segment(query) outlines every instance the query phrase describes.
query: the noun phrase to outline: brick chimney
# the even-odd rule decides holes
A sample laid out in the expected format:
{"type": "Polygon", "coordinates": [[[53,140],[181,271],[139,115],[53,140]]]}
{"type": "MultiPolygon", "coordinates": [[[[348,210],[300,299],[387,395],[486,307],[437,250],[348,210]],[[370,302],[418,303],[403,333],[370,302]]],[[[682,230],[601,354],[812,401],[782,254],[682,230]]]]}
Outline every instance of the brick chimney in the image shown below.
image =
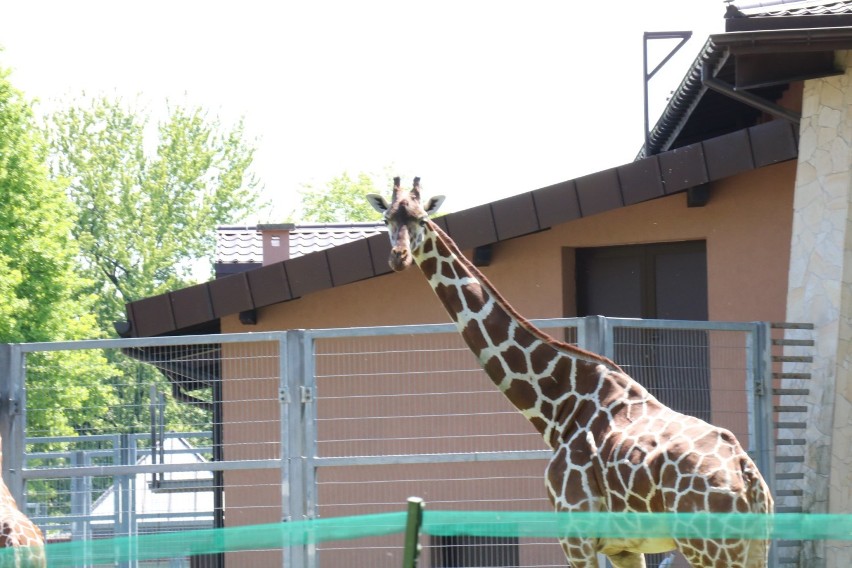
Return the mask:
{"type": "Polygon", "coordinates": [[[262,264],[265,266],[277,262],[290,259],[290,231],[294,229],[295,225],[291,223],[283,224],[261,224],[257,225],[257,230],[261,233],[263,250],[263,260],[262,264]]]}

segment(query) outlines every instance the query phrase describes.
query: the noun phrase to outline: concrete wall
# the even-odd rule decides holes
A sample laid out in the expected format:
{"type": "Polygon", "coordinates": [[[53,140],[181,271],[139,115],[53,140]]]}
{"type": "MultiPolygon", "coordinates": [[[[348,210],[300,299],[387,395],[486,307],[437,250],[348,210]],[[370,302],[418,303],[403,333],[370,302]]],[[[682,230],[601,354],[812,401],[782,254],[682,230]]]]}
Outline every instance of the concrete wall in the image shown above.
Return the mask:
{"type": "MultiPolygon", "coordinates": [[[[837,66],[846,70],[845,74],[805,82],[800,130],[800,147],[795,192],[787,316],[792,321],[813,322],[816,327],[816,349],[812,380],[789,386],[810,389],[810,395],[790,398],[789,404],[806,405],[809,413],[806,434],[806,476],[803,484],[805,513],[849,513],[852,509],[852,52],[838,52],[837,66]]],[[[852,565],[852,543],[809,542],[803,552],[803,566],[846,567],[852,565]]]]}

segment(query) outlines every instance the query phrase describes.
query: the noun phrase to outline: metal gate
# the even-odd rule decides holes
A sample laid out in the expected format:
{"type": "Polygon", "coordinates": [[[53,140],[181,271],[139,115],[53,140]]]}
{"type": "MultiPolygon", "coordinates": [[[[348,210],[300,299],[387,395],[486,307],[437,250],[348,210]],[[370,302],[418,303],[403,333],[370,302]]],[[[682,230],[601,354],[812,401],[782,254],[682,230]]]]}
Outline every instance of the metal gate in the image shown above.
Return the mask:
{"type": "MultiPolygon", "coordinates": [[[[456,510],[552,510],[543,487],[543,473],[550,455],[539,436],[492,385],[452,325],[386,328],[377,336],[375,328],[296,332],[294,340],[303,343],[309,367],[302,369],[302,413],[292,413],[289,431],[299,438],[304,457],[290,480],[304,475],[305,494],[298,513],[309,517],[393,511],[411,495],[422,497],[430,508],[456,510]]],[[[732,430],[751,453],[771,485],[773,475],[772,410],[767,389],[766,325],[762,324],[636,320],[590,317],[536,322],[552,335],[614,359],[664,401],[732,430]]],[[[424,541],[424,561],[427,566],[565,566],[564,555],[555,541],[445,537],[424,541]]],[[[401,559],[397,541],[376,538],[371,542],[332,543],[293,551],[295,565],[348,566],[397,565],[401,559]]]]}
{"type": "MultiPolygon", "coordinates": [[[[231,526],[401,510],[408,496],[419,495],[431,509],[549,511],[542,476],[549,454],[539,436],[492,385],[452,325],[433,325],[293,331],[249,334],[10,345],[0,347],[4,475],[14,495],[53,541],[218,526],[231,526]],[[108,365],[106,392],[99,394],[106,420],[96,426],[73,423],[81,408],[41,407],[47,389],[54,388],[52,372],[68,372],[69,361],[82,352],[97,353],[108,365]],[[73,431],[59,437],[33,429],[54,419],[65,420],[73,431]]],[[[775,485],[769,324],[640,320],[590,317],[535,321],[555,337],[613,358],[664,401],[731,429],[746,446],[771,485],[775,485]]],[[[392,566],[401,563],[402,548],[397,539],[375,538],[174,560],[170,565],[339,566],[392,566]]],[[[424,542],[424,566],[564,566],[564,558],[556,542],[501,538],[443,537],[424,542]]]]}

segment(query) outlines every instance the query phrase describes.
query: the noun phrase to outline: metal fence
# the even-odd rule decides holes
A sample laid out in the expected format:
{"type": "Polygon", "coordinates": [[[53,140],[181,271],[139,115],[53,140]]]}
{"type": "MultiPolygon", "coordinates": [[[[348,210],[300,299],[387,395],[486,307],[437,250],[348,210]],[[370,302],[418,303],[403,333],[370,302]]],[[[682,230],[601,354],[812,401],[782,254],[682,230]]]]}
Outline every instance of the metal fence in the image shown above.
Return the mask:
{"type": "MultiPolygon", "coordinates": [[[[400,510],[410,495],[419,495],[435,510],[549,511],[542,477],[550,453],[539,436],[488,380],[452,325],[422,325],[40,344],[2,345],[0,356],[4,476],[17,499],[54,542],[205,527],[221,527],[400,510]],[[76,380],[89,386],[56,401],[53,390],[76,380]],[[88,369],[100,380],[83,381],[88,369]]],[[[749,450],[771,485],[775,484],[769,324],[614,319],[591,317],[534,322],[556,337],[610,357],[670,406],[731,429],[749,450]]],[[[402,543],[395,539],[376,538],[173,560],[163,566],[394,566],[402,561],[402,543]]],[[[564,556],[555,541],[505,538],[441,537],[424,542],[423,566],[565,566],[564,556]]]]}

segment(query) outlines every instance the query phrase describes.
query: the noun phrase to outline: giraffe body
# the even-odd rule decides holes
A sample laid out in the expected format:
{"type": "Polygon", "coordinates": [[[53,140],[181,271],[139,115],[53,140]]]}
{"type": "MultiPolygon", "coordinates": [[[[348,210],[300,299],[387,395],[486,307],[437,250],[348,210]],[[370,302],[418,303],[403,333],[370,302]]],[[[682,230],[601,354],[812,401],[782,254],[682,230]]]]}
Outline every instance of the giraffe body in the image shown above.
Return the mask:
{"type": "MultiPolygon", "coordinates": [[[[0,477],[0,548],[15,548],[15,553],[10,556],[3,555],[0,559],[0,568],[12,567],[17,568],[41,568],[47,566],[44,548],[44,539],[41,530],[19,509],[15,500],[4,481],[0,477]]],[[[2,449],[0,449],[0,463],[2,463],[2,449]]]]}
{"type": "MultiPolygon", "coordinates": [[[[751,459],[730,432],[666,407],[609,359],[559,341],[542,332],[518,314],[437,225],[428,219],[444,198],[432,198],[424,207],[420,205],[419,178],[409,192],[400,188],[397,177],[390,205],[379,195],[367,196],[375,208],[384,214],[392,244],[389,264],[398,272],[416,262],[455,323],[461,335],[495,385],[531,423],[554,453],[545,473],[546,490],[556,510],[592,512],[731,512],[772,513],[773,503],[767,487],[751,459]]],[[[694,568],[764,568],[768,563],[767,541],[692,539],[615,539],[571,538],[560,541],[573,568],[597,568],[597,553],[606,554],[616,568],[644,568],[644,554],[679,549],[694,568]]]]}

